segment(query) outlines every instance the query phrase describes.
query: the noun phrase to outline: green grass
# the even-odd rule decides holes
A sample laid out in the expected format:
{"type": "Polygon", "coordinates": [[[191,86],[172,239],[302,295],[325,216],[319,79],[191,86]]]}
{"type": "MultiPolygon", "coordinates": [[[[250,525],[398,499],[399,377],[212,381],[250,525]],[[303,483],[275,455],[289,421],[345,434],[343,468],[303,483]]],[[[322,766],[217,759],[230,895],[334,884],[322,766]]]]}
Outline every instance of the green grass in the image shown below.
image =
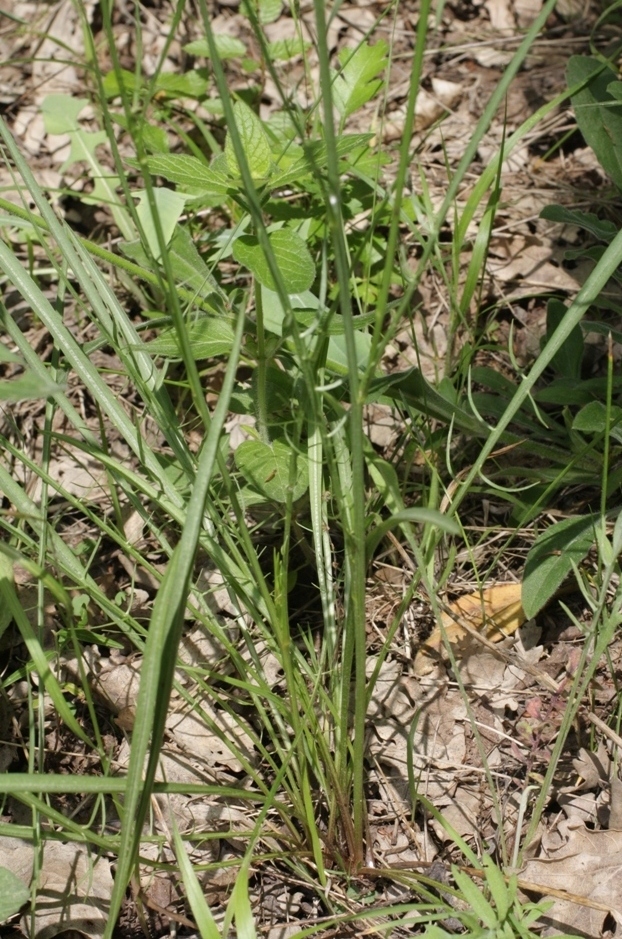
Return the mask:
{"type": "MultiPolygon", "coordinates": [[[[0,384],[5,402],[40,401],[37,451],[31,451],[19,428],[19,405],[0,438],[2,632],[27,648],[3,683],[30,682],[24,771],[3,774],[0,789],[30,810],[31,824],[0,824],[0,835],[29,838],[43,855],[46,838],[82,842],[115,861],[115,878],[105,939],[111,939],[130,882],[148,844],[170,845],[172,865],[202,937],[258,935],[260,910],[253,906],[253,878],[264,868],[315,893],[323,920],[300,931],[300,937],[328,929],[373,928],[385,934],[444,936],[447,917],[460,920],[468,936],[528,936],[543,907],[520,902],[514,863],[537,830],[570,729],[621,620],[618,507],[619,493],[618,385],[612,371],[589,390],[573,372],[584,351],[578,328],[622,262],[622,234],[613,235],[580,292],[558,318],[551,307],[548,341],[528,372],[508,381],[474,364],[479,338],[469,335],[471,356],[451,351],[483,283],[488,246],[501,196],[501,165],[529,132],[584,85],[583,78],[527,120],[480,175],[461,208],[456,200],[488,128],[556,2],[549,0],[520,43],[448,179],[445,200],[435,212],[410,144],[425,52],[433,43],[428,0],[421,3],[401,147],[389,155],[349,126],[368,102],[382,102],[393,50],[372,34],[334,63],[326,42],[327,4],[313,0],[320,75],[307,111],[283,94],[281,117],[266,124],[230,84],[224,40],[214,37],[206,4],[201,3],[208,94],[218,97],[222,117],[215,132],[182,105],[201,72],[185,74],[183,92],[171,90],[162,71],[166,48],[152,76],[123,72],[115,51],[110,3],[101,6],[113,69],[102,74],[87,21],[86,87],[104,137],[93,137],[82,121],[82,107],[60,97],[46,102],[47,131],[70,133],[74,156],[87,162],[94,200],[107,206],[123,240],[114,252],[78,236],[54,211],[4,121],[0,123],[3,156],[23,194],[21,209],[4,200],[0,269],[48,338],[53,353],[43,362],[3,305],[3,359],[21,375],[0,384]],[[495,569],[479,570],[469,525],[482,497],[509,504],[513,526],[494,560],[571,485],[595,485],[601,490],[564,560],[551,570],[551,553],[536,540],[529,561],[531,610],[536,615],[573,570],[590,610],[583,650],[541,792],[531,804],[520,847],[501,846],[498,868],[458,835],[409,779],[413,825],[422,807],[446,829],[457,859],[481,871],[479,881],[454,867],[454,887],[441,893],[419,872],[375,868],[367,816],[369,703],[409,602],[421,594],[440,621],[440,595],[453,577],[458,548],[471,552],[473,585],[495,576],[495,569]],[[208,800],[242,809],[248,822],[235,830],[237,877],[223,909],[212,909],[195,853],[204,834],[171,819],[153,824],[154,795],[208,800]],[[449,300],[449,350],[442,381],[435,387],[417,370],[387,375],[383,353],[410,315],[416,290],[432,269],[444,280],[449,300]],[[119,773],[109,746],[110,729],[86,655],[92,643],[138,655],[142,663],[127,766],[119,773]],[[171,699],[199,720],[239,768],[225,781],[177,782],[159,777],[171,699]],[[412,560],[412,580],[373,658],[369,650],[368,589],[370,563],[394,537],[412,560]],[[158,585],[147,622],[128,594],[106,586],[100,561],[115,550],[158,585]],[[50,468],[69,444],[96,467],[104,494],[96,505],[68,490],[50,468]],[[365,433],[366,407],[377,401],[410,418],[394,455],[375,452],[365,433]],[[50,772],[42,692],[49,697],[65,748],[82,746],[90,768],[82,777],[50,772]],[[211,656],[180,663],[180,641],[196,624],[211,643],[211,656]],[[78,793],[96,799],[89,825],[62,815],[58,799],[78,793]],[[214,569],[229,597],[229,618],[214,612],[199,574],[214,569]],[[373,886],[369,908],[358,900],[379,877],[410,889],[410,902],[390,905],[373,886]],[[36,611],[27,616],[13,580],[23,570],[38,590],[36,611]],[[233,454],[224,426],[233,412],[246,417],[248,438],[233,454]],[[405,231],[418,246],[414,269],[399,247],[405,231]],[[597,427],[577,416],[581,405],[600,403],[597,427]],[[406,455],[422,457],[425,473],[409,474],[406,455]],[[589,573],[580,567],[594,543],[599,556],[589,573]],[[129,513],[140,519],[141,537],[128,536],[129,513]],[[113,803],[121,822],[119,833],[105,824],[113,803]],[[77,663],[71,679],[57,664],[69,658],[77,663]],[[80,543],[70,534],[76,519],[87,533],[80,543]],[[362,210],[368,214],[363,235],[352,222],[362,210]],[[298,605],[308,577],[310,611],[298,605]],[[219,224],[203,227],[200,220],[209,209],[219,224]],[[25,478],[41,480],[37,500],[25,478]],[[451,243],[439,236],[450,221],[451,243]],[[169,153],[163,129],[176,141],[169,153]],[[45,620],[52,601],[54,629],[45,620]],[[410,172],[417,195],[406,192],[410,172]]],[[[262,56],[259,71],[280,87],[285,68],[261,31],[271,5],[264,1],[246,11],[262,56]]],[[[465,690],[461,687],[499,819],[503,815],[465,690]]],[[[168,39],[173,41],[184,9],[180,3],[168,39]]]]}

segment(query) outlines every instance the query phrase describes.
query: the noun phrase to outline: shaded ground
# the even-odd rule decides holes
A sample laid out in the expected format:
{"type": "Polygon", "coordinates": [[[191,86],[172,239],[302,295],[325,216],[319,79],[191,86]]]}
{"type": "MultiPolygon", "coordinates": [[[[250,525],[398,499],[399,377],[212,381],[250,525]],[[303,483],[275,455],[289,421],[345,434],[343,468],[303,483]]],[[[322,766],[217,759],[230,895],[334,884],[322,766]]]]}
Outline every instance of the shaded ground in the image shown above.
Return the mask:
{"type": "MultiPolygon", "coordinates": [[[[525,626],[510,612],[512,637],[488,648],[467,635],[456,644],[457,669],[417,655],[432,626],[425,597],[412,604],[394,641],[394,654],[384,662],[370,712],[369,820],[376,866],[442,872],[450,859],[446,831],[432,819],[411,820],[410,762],[420,791],[471,845],[511,860],[517,831],[528,819],[528,791],[541,782],[564,717],[568,688],[578,665],[590,612],[581,594],[571,592],[565,600],[574,620],[556,603],[525,626]],[[471,712],[466,710],[460,683],[467,689],[471,712]]],[[[414,315],[387,352],[389,370],[417,365],[434,381],[453,371],[464,343],[478,336],[481,361],[503,374],[512,370],[508,346],[520,368],[533,361],[545,331],[547,297],[573,298],[592,266],[585,258],[566,263],[567,249],[583,244],[580,231],[539,220],[541,208],[555,202],[597,208],[615,220],[618,210],[607,181],[574,127],[571,113],[561,104],[524,137],[501,174],[502,197],[490,243],[485,282],[460,320],[439,267],[422,282],[414,315]]],[[[554,918],[566,929],[588,936],[616,933],[606,907],[622,908],[612,874],[622,860],[622,836],[610,764],[620,740],[607,724],[617,704],[621,646],[616,642],[567,742],[545,820],[530,845],[523,881],[556,886],[592,901],[592,906],[557,905],[554,918]]],[[[426,54],[424,84],[419,98],[412,192],[437,207],[445,194],[448,173],[462,157],[468,136],[541,4],[532,0],[487,0],[481,3],[446,3],[426,54]]],[[[82,233],[106,244],[120,234],[105,207],[84,204],[79,197],[90,184],[79,163],[63,168],[70,152],[66,139],[47,135],[40,108],[47,94],[84,95],[80,25],[71,4],[64,1],[52,6],[14,2],[10,12],[28,25],[22,28],[5,18],[0,38],[0,54],[11,63],[3,70],[0,98],[5,116],[37,178],[59,210],[82,233]]],[[[567,56],[589,51],[589,33],[599,12],[589,4],[560,4],[512,85],[504,111],[494,118],[457,200],[461,209],[503,140],[564,89],[567,56]]],[[[488,582],[518,583],[534,534],[530,528],[513,533],[505,503],[472,499],[472,548],[459,556],[444,604],[477,589],[477,575],[488,582]]],[[[387,147],[401,140],[418,4],[403,3],[373,33],[393,39],[393,58],[384,120],[372,106],[359,114],[353,130],[373,130],[387,147]]],[[[94,651],[93,672],[117,767],[125,767],[140,660],[121,651],[94,651]]],[[[283,939],[320,915],[313,893],[268,868],[255,880],[253,897],[269,939],[283,939]]],[[[411,579],[411,557],[398,543],[375,561],[369,584],[370,667],[411,579]]],[[[236,782],[242,771],[216,737],[171,717],[168,757],[184,764],[181,780],[216,776],[236,782]]],[[[104,590],[132,592],[133,615],[147,621],[157,580],[116,551],[106,549],[93,566],[104,590]]],[[[106,499],[101,470],[67,448],[52,457],[50,472],[73,495],[98,512],[106,499]]],[[[332,23],[329,39],[333,48],[356,44],[386,11],[384,3],[343,3],[332,23]]],[[[143,880],[145,915],[155,936],[166,931],[171,910],[178,912],[181,935],[191,932],[168,876],[143,880]]],[[[151,74],[167,34],[171,10],[158,4],[141,12],[144,73],[151,74]]],[[[248,820],[238,807],[191,806],[180,799],[177,817],[229,832],[248,820]]],[[[4,421],[19,428],[34,460],[40,459],[42,405],[12,407],[4,421]]],[[[248,24],[234,3],[214,4],[213,29],[244,42],[251,57],[257,54],[248,24]]],[[[369,437],[380,452],[397,448],[403,427],[380,405],[369,408],[369,437]]],[[[88,772],[88,758],[51,732],[48,771],[88,772]]],[[[131,13],[120,7],[114,14],[118,53],[125,68],[134,69],[138,37],[131,13]]],[[[198,19],[188,16],[166,59],[164,71],[179,75],[194,66],[180,47],[201,35],[198,19]]],[[[47,338],[11,294],[4,301],[42,356],[50,355],[47,338]]],[[[184,652],[189,663],[218,661],[219,650],[209,649],[190,626],[184,652]]],[[[89,523],[77,511],[64,517],[61,530],[68,543],[78,545],[90,535],[89,523]]],[[[375,883],[371,871],[369,893],[377,903],[408,899],[413,889],[375,883]]],[[[233,876],[224,868],[205,884],[216,906],[226,898],[233,876]]],[[[114,392],[131,400],[131,391],[103,350],[97,351],[114,392]]],[[[100,10],[92,0],[84,4],[105,71],[107,54],[98,25],[100,10]]],[[[265,29],[269,42],[291,37],[292,21],[286,13],[265,29]]],[[[235,60],[228,65],[233,87],[251,87],[258,75],[243,70],[235,60]]],[[[280,99],[269,78],[261,90],[260,113],[266,118],[280,99]]],[[[139,935],[141,926],[130,904],[118,936],[139,935]]],[[[214,848],[214,859],[238,858],[239,847],[231,837],[214,848]]],[[[294,87],[304,80],[301,61],[283,70],[283,83],[294,87]]],[[[595,496],[584,489],[554,510],[558,515],[595,496]]],[[[603,374],[604,339],[594,340],[593,374],[603,374]]],[[[594,36],[597,47],[605,51],[618,35],[609,26],[594,36]]],[[[14,199],[12,173],[2,166],[0,180],[6,198],[14,199]]],[[[218,120],[204,103],[196,111],[222,137],[218,120]]],[[[214,592],[219,614],[229,615],[227,591],[214,592]]],[[[511,607],[517,597],[491,596],[495,610],[511,607]]],[[[76,390],[76,400],[94,426],[98,417],[76,390]]],[[[58,808],[81,819],[80,807],[67,801],[58,808]]],[[[345,895],[342,904],[355,910],[362,896],[345,895]]],[[[13,692],[10,707],[16,716],[25,705],[13,692]]],[[[416,245],[405,232],[404,249],[414,256],[416,245]]],[[[29,576],[24,576],[21,599],[26,607],[29,576]]],[[[471,228],[474,237],[482,218],[477,214],[471,228]]],[[[26,257],[26,248],[16,239],[15,249],[26,257]]],[[[15,805],[8,816],[18,822],[15,805]]],[[[310,3],[302,11],[311,20],[310,3]]]]}

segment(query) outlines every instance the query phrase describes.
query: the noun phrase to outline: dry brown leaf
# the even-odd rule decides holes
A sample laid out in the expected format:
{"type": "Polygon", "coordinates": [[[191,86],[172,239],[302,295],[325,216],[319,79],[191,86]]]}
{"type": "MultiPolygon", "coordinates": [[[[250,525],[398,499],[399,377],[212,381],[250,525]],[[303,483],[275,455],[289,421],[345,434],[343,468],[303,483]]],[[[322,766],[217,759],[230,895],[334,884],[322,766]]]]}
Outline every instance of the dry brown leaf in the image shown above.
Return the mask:
{"type": "Polygon", "coordinates": [[[487,265],[489,274],[506,286],[506,296],[517,296],[534,289],[569,291],[573,296],[581,285],[576,276],[576,271],[572,274],[563,268],[563,253],[546,242],[534,237],[514,236],[505,238],[501,236],[491,239],[491,251],[487,265]]]}
{"type": "Polygon", "coordinates": [[[546,888],[552,888],[550,896],[559,897],[562,890],[566,899],[556,899],[553,907],[543,918],[541,922],[551,924],[548,933],[563,931],[592,936],[602,935],[607,910],[618,923],[622,922],[622,832],[610,830],[594,831],[587,829],[582,822],[570,821],[563,826],[566,840],[564,844],[547,852],[548,856],[528,861],[519,879],[542,886],[542,894],[547,895],[546,888]],[[596,909],[582,905],[580,901],[592,903],[596,909]],[[573,894],[577,899],[573,903],[573,894]]]}
{"type": "MultiPolygon", "coordinates": [[[[30,910],[23,915],[21,923],[24,934],[41,939],[51,939],[58,934],[68,932],[73,928],[87,939],[96,939],[102,935],[108,919],[108,908],[113,882],[109,860],[90,853],[86,845],[46,841],[39,862],[37,886],[37,903],[33,923],[30,910]]],[[[0,839],[0,866],[6,867],[27,884],[31,883],[34,860],[34,852],[31,844],[20,839],[7,837],[0,839]]]]}
{"type": "Polygon", "coordinates": [[[521,602],[521,584],[507,583],[495,585],[489,588],[466,595],[453,602],[441,616],[441,626],[437,626],[418,652],[414,662],[415,674],[421,676],[432,670],[444,647],[444,636],[452,645],[464,639],[469,633],[469,627],[479,632],[489,642],[497,642],[513,633],[527,620],[521,602]]]}

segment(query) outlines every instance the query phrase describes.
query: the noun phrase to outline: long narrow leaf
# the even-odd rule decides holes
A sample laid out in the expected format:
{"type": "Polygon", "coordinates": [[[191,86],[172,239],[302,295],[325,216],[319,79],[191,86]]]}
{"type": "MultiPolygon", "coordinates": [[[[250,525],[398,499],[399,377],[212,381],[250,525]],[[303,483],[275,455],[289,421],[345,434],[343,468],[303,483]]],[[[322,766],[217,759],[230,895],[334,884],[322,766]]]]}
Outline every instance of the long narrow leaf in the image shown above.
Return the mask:
{"type": "Polygon", "coordinates": [[[205,503],[218,452],[220,437],[235,379],[237,364],[241,346],[244,318],[243,309],[239,314],[233,349],[218,403],[200,456],[195,484],[189,504],[186,523],[179,543],[169,564],[155,601],[141,674],[128,776],[119,862],[111,902],[111,912],[104,939],[112,939],[115,924],[136,859],[153,786],[172,684],[192,568],[202,526],[205,503]]]}

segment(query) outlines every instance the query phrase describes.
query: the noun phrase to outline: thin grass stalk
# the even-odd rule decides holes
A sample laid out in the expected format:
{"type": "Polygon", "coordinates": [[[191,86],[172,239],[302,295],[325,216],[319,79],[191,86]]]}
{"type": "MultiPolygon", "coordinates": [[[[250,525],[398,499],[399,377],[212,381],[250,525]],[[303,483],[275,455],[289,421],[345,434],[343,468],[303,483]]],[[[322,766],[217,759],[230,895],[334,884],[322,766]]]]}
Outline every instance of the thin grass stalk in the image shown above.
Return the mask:
{"type": "MultiPolygon", "coordinates": [[[[435,216],[431,210],[428,214],[431,221],[428,238],[421,239],[423,247],[417,268],[406,288],[402,300],[395,308],[387,331],[390,335],[402,319],[408,315],[412,299],[425,272],[433,253],[437,248],[440,231],[453,204],[461,184],[476,154],[477,149],[489,126],[498,108],[502,103],[512,81],[558,0],[546,0],[541,12],[530,27],[493,93],[468,142],[465,152],[449,182],[444,200],[435,216]]],[[[486,182],[485,187],[480,179],[477,184],[478,200],[474,200],[472,195],[469,203],[472,214],[494,179],[497,168],[496,161],[484,171],[486,182]]],[[[542,118],[542,113],[550,111],[553,105],[546,105],[539,111],[537,120],[528,121],[509,139],[504,159],[526,132],[527,126],[533,126],[542,118]]],[[[466,235],[466,226],[459,220],[453,240],[462,244],[466,235]]],[[[563,93],[561,100],[567,99],[569,93],[563,93]]],[[[413,229],[412,223],[408,222],[409,228],[413,229]]]]}
{"type": "Polygon", "coordinates": [[[206,501],[219,447],[220,437],[234,385],[244,326],[244,315],[239,313],[234,341],[221,392],[199,459],[195,484],[189,504],[186,523],[157,595],[151,620],[140,683],[131,753],[127,776],[128,780],[118,866],[110,906],[110,916],[103,939],[111,939],[125,893],[136,859],[155,778],[177,658],[177,651],[183,625],[185,608],[196,549],[199,542],[206,501]],[[148,754],[147,770],[143,765],[148,754]]]}
{"type": "MultiPolygon", "coordinates": [[[[171,262],[159,215],[146,153],[137,121],[124,92],[123,79],[112,27],[112,17],[113,5],[107,0],[103,5],[102,21],[108,40],[112,64],[120,89],[126,118],[132,139],[136,147],[138,164],[143,178],[148,202],[160,252],[160,262],[164,270],[162,285],[167,301],[168,311],[172,318],[195,408],[207,432],[210,425],[210,418],[195,358],[193,354],[187,326],[179,304],[171,262]]],[[[106,100],[99,71],[97,70],[100,100],[106,113],[106,100]]],[[[112,125],[108,115],[107,128],[109,137],[113,140],[112,125]]],[[[173,18],[181,17],[181,4],[176,11],[173,18]]],[[[144,235],[141,239],[143,244],[148,245],[144,235]]]]}
{"type": "Polygon", "coordinates": [[[349,427],[350,456],[352,472],[352,527],[345,532],[346,548],[346,598],[345,629],[341,668],[343,672],[342,681],[341,723],[338,756],[338,771],[344,792],[351,786],[353,842],[349,847],[351,854],[349,862],[354,870],[363,864],[364,816],[364,770],[366,695],[366,653],[365,591],[366,561],[364,548],[365,530],[365,496],[363,438],[363,401],[358,365],[350,287],[350,274],[341,205],[341,191],[336,141],[325,6],[324,0],[314,0],[320,79],[324,116],[324,131],[328,156],[326,206],[334,252],[339,292],[339,305],[343,320],[350,396],[349,427]],[[349,742],[347,732],[351,704],[354,716],[351,767],[348,758],[349,742]],[[352,673],[354,665],[354,686],[353,699],[349,677],[352,673]]]}
{"type": "Polygon", "coordinates": [[[450,505],[449,512],[454,514],[469,491],[488,457],[499,443],[507,427],[529,397],[537,381],[594,301],[599,297],[607,283],[622,261],[622,232],[619,232],[607,248],[566,312],[562,320],[529,372],[525,377],[491,433],[466,477],[457,490],[450,505]]]}
{"type": "MultiPolygon", "coordinates": [[[[71,231],[73,239],[90,255],[102,261],[107,265],[127,274],[132,278],[162,290],[161,278],[155,273],[140,266],[128,259],[105,248],[71,231]]],[[[22,221],[29,222],[32,226],[33,232],[45,246],[45,241],[41,237],[41,232],[51,233],[50,226],[44,217],[33,215],[32,211],[14,204],[0,197],[0,210],[22,221]]],[[[200,309],[210,313],[222,315],[222,310],[202,297],[197,297],[195,292],[187,289],[182,285],[176,284],[175,288],[180,299],[189,304],[193,303],[200,309]]],[[[148,322],[149,329],[155,324],[152,320],[148,322]]]]}
{"type": "Polygon", "coordinates": [[[431,5],[431,0],[422,0],[418,14],[415,48],[412,63],[404,126],[400,148],[400,155],[394,189],[394,196],[382,279],[377,298],[376,318],[373,331],[368,365],[361,383],[365,394],[375,373],[379,357],[378,349],[386,342],[384,327],[394,262],[396,254],[400,229],[402,205],[411,158],[410,149],[414,133],[415,111],[422,76],[428,29],[428,22],[431,5]]]}
{"type": "Polygon", "coordinates": [[[546,774],[541,784],[519,855],[519,865],[522,864],[523,851],[528,849],[536,834],[543,810],[550,796],[554,778],[562,753],[566,745],[567,737],[579,711],[602,656],[612,640],[616,630],[622,622],[622,591],[618,588],[611,612],[606,610],[607,594],[613,569],[613,564],[601,588],[599,600],[592,618],[592,628],[584,644],[579,664],[570,690],[561,725],[549,761],[546,774]]]}

